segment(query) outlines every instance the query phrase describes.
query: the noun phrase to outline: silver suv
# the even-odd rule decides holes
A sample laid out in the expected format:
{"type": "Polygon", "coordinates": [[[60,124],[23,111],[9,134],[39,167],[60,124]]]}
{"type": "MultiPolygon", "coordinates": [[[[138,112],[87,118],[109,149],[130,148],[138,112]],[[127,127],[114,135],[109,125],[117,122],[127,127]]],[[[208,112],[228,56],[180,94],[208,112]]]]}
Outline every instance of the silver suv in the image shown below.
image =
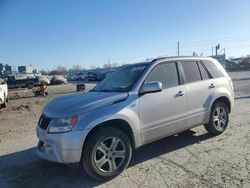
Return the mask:
{"type": "Polygon", "coordinates": [[[80,163],[89,175],[98,179],[110,179],[118,175],[128,166],[132,154],[132,150],[146,144],[160,139],[192,128],[196,126],[203,125],[208,132],[215,135],[221,134],[226,128],[228,124],[229,114],[232,108],[234,97],[232,82],[228,75],[221,65],[215,59],[204,57],[168,57],[166,58],[160,58],[147,62],[123,66],[114,72],[97,85],[94,89],[86,93],[77,93],[57,97],[52,100],[45,106],[43,110],[37,126],[37,133],[39,140],[37,154],[42,158],[51,161],[68,164],[73,163],[80,163]]]}

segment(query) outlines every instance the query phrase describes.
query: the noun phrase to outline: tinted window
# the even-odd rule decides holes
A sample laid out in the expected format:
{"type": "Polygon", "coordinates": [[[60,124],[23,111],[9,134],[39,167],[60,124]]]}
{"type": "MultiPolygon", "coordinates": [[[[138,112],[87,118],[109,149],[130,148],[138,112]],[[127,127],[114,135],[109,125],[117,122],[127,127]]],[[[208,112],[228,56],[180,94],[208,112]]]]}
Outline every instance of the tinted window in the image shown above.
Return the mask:
{"type": "Polygon", "coordinates": [[[204,68],[204,64],[203,66],[201,62],[198,62],[198,64],[201,74],[203,80],[210,79],[211,77],[208,73],[206,69],[204,68]]]}
{"type": "Polygon", "coordinates": [[[183,64],[182,65],[185,77],[186,83],[194,82],[197,81],[201,80],[201,77],[199,69],[197,65],[197,62],[195,61],[185,61],[181,63],[183,64]]]}
{"type": "Polygon", "coordinates": [[[214,78],[223,77],[223,75],[214,63],[210,61],[203,61],[204,64],[212,76],[214,78]]]}
{"type": "Polygon", "coordinates": [[[176,63],[164,63],[157,65],[152,71],[149,75],[147,79],[146,78],[146,82],[158,81],[162,83],[163,89],[173,87],[179,85],[178,73],[176,63]]]}

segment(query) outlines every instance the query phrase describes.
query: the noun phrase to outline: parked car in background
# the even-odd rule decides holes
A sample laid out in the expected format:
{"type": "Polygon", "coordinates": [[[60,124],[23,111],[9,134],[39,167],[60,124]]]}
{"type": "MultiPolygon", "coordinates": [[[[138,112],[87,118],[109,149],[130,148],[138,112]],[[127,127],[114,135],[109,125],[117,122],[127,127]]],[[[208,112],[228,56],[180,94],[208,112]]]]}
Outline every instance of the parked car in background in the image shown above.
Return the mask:
{"type": "Polygon", "coordinates": [[[69,73],[71,74],[67,74],[66,79],[69,81],[76,81],[77,79],[76,74],[74,73],[69,73]]]}
{"type": "Polygon", "coordinates": [[[128,166],[132,154],[132,150],[149,143],[160,139],[192,128],[203,124],[205,128],[211,134],[218,135],[222,133],[226,130],[234,100],[234,95],[232,81],[225,70],[218,61],[212,58],[200,57],[170,57],[168,58],[159,58],[147,62],[130,65],[122,66],[101,82],[93,89],[89,92],[85,93],[80,92],[75,94],[66,95],[58,97],[50,101],[44,108],[36,129],[39,140],[37,151],[38,155],[46,160],[68,164],[73,163],[80,163],[89,175],[95,178],[105,180],[110,179],[118,175],[128,166]]]}
{"type": "Polygon", "coordinates": [[[81,72],[80,73],[76,73],[76,80],[79,81],[86,81],[87,79],[87,73],[81,72]]]}
{"type": "Polygon", "coordinates": [[[5,108],[7,104],[8,100],[8,87],[5,81],[1,78],[0,79],[0,108],[5,108]]]}
{"type": "Polygon", "coordinates": [[[37,77],[27,78],[23,78],[21,77],[19,78],[13,75],[14,76],[9,76],[5,77],[5,79],[7,83],[9,89],[16,88],[26,88],[31,89],[36,86],[37,86],[38,82],[38,78],[37,77]]]}
{"type": "Polygon", "coordinates": [[[97,74],[89,72],[87,74],[87,80],[90,81],[98,81],[98,79],[97,74]]]}
{"type": "Polygon", "coordinates": [[[62,76],[53,76],[50,81],[50,84],[53,85],[67,84],[67,79],[62,76]]]}

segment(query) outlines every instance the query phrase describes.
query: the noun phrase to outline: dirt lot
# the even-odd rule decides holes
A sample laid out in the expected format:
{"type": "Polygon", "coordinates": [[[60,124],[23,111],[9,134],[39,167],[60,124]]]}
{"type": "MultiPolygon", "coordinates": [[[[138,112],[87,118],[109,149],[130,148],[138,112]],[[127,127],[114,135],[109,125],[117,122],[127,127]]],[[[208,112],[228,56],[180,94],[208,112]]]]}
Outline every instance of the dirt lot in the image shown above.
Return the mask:
{"type": "MultiPolygon", "coordinates": [[[[189,131],[158,141],[140,148],[133,153],[132,160],[128,169],[118,177],[108,182],[100,182],[90,179],[82,169],[74,168],[70,168],[64,165],[47,162],[37,157],[35,153],[35,149],[37,142],[35,131],[35,126],[41,112],[42,107],[50,99],[57,95],[75,91],[75,85],[71,84],[60,86],[52,86],[48,89],[50,94],[47,98],[41,97],[32,97],[32,92],[25,90],[10,92],[11,99],[7,108],[0,111],[0,187],[93,187],[97,186],[104,187],[191,187],[239,187],[250,188],[250,72],[235,72],[229,74],[233,79],[235,90],[235,105],[233,111],[230,116],[230,123],[228,128],[222,135],[215,137],[211,137],[202,127],[198,127],[189,131]]],[[[88,88],[94,87],[89,85],[88,88]]]]}

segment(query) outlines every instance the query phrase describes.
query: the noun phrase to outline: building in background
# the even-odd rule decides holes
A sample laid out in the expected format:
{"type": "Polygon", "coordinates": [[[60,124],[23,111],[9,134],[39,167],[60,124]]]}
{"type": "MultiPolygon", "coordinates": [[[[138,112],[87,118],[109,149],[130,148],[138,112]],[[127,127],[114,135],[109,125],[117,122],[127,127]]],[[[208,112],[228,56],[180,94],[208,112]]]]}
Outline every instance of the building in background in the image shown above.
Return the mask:
{"type": "Polygon", "coordinates": [[[4,66],[1,62],[0,64],[0,76],[3,76],[4,74],[4,66]]]}
{"type": "Polygon", "coordinates": [[[4,74],[4,66],[1,62],[0,64],[0,76],[3,76],[4,74]]]}
{"type": "Polygon", "coordinates": [[[8,65],[5,66],[5,70],[4,74],[6,75],[10,75],[14,72],[12,72],[12,67],[8,65]]]}
{"type": "Polygon", "coordinates": [[[6,64],[0,63],[0,76],[7,76],[12,74],[12,67],[6,64]]]}
{"type": "Polygon", "coordinates": [[[18,66],[18,73],[23,74],[33,74],[33,67],[31,66],[18,66]]]}

